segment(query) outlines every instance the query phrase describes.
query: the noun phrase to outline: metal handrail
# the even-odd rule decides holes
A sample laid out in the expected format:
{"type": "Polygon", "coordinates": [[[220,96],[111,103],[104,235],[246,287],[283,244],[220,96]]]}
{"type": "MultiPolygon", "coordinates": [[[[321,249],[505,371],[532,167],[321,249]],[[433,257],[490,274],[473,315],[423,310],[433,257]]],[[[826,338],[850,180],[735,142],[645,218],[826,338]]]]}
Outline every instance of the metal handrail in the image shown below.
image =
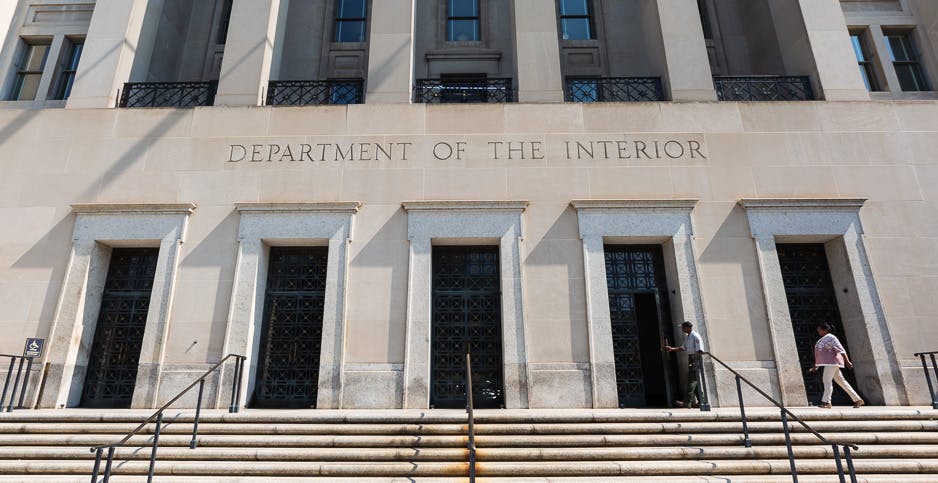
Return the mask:
{"type": "Polygon", "coordinates": [[[927,352],[923,352],[915,353],[914,356],[921,359],[923,371],[927,382],[927,386],[931,397],[932,405],[933,409],[938,409],[938,392],[933,384],[926,359],[926,356],[929,356],[934,373],[935,371],[936,380],[938,380],[938,361],[936,361],[936,355],[938,355],[938,351],[931,351],[927,352]]]}
{"type": "Polygon", "coordinates": [[[467,398],[467,413],[468,417],[467,434],[467,438],[469,462],[469,479],[470,483],[474,483],[476,475],[476,448],[474,438],[474,413],[473,392],[471,370],[471,355],[467,352],[466,357],[467,398]]]}
{"type": "Polygon", "coordinates": [[[192,438],[190,442],[190,449],[195,449],[197,445],[198,426],[203,396],[205,379],[229,359],[235,358],[235,365],[232,384],[231,400],[229,407],[229,413],[237,413],[240,408],[240,390],[245,356],[234,354],[228,354],[220,360],[187,387],[182,390],[116,443],[94,446],[89,449],[96,456],[91,483],[97,483],[97,480],[104,449],[109,449],[102,483],[108,483],[111,473],[113,458],[117,447],[123,446],[150,423],[155,420],[156,425],[154,431],[147,483],[152,482],[156,456],[163,419],[163,412],[198,384],[199,388],[195,417],[194,417],[192,438]]]}
{"type": "Polygon", "coordinates": [[[14,402],[16,408],[23,408],[24,400],[29,380],[29,376],[32,368],[34,358],[25,356],[9,354],[0,354],[0,357],[6,357],[10,358],[10,364],[0,397],[0,412],[2,412],[4,404],[9,387],[11,377],[14,371],[14,366],[17,367],[10,398],[9,404],[6,408],[6,412],[12,412],[14,408],[14,402]],[[23,371],[24,360],[26,364],[25,374],[23,371]],[[17,401],[17,393],[19,390],[19,397],[17,401]],[[15,365],[17,360],[19,360],[19,364],[15,365]],[[22,386],[19,385],[22,378],[22,386]]]}
{"type": "MultiPolygon", "coordinates": [[[[703,354],[708,356],[735,376],[738,397],[744,436],[744,446],[749,449],[753,446],[750,438],[742,391],[742,382],[744,382],[774,405],[779,409],[784,431],[792,478],[794,483],[798,482],[797,472],[789,424],[789,417],[797,422],[809,432],[815,436],[823,443],[832,447],[837,470],[837,474],[841,483],[846,483],[846,477],[840,455],[840,448],[843,448],[844,456],[846,460],[851,483],[857,483],[856,473],[851,454],[851,450],[858,450],[859,448],[856,444],[830,441],[779,402],[713,354],[702,350],[697,356],[702,358],[703,354]]],[[[706,379],[702,363],[697,363],[698,376],[702,382],[706,379]]],[[[705,391],[705,382],[702,386],[702,391],[705,391]]]]}

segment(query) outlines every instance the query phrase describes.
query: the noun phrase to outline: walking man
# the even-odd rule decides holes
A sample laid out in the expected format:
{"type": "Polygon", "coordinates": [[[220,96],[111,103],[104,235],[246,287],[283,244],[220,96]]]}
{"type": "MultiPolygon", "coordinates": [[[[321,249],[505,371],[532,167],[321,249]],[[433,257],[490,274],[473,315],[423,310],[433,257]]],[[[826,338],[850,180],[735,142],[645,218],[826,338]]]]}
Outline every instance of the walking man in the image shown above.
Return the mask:
{"type": "Polygon", "coordinates": [[[698,332],[693,330],[693,324],[688,321],[682,322],[682,331],[685,335],[684,346],[666,346],[665,349],[669,352],[686,352],[688,355],[688,382],[686,395],[684,401],[675,401],[676,407],[698,407],[701,402],[705,401],[705,395],[699,393],[698,367],[701,363],[701,358],[699,354],[703,349],[702,339],[698,332]]]}

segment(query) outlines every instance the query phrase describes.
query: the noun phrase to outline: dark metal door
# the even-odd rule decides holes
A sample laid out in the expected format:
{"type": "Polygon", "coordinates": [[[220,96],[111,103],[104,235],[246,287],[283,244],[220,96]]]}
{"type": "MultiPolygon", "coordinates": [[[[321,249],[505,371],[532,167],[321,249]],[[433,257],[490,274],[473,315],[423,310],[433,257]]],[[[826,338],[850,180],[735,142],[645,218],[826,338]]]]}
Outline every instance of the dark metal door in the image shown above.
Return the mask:
{"type": "Polygon", "coordinates": [[[158,256],[158,248],[125,249],[116,247],[112,252],[82,392],[81,406],[92,408],[130,408],[136,381],[141,346],[145,329],[158,256]]]}
{"type": "Polygon", "coordinates": [[[436,246],[432,251],[431,380],[430,405],[437,408],[461,408],[466,406],[465,353],[471,352],[472,360],[473,394],[475,407],[496,408],[504,406],[500,300],[499,253],[497,246],[468,247],[460,246],[436,246]]]}
{"type": "Polygon", "coordinates": [[[664,357],[650,358],[647,353],[660,349],[665,328],[664,323],[667,318],[667,289],[661,246],[625,245],[607,245],[604,249],[617,387],[620,407],[645,407],[651,405],[669,405],[673,375],[668,363],[669,359],[664,357]],[[641,319],[636,297],[653,295],[657,306],[654,311],[654,320],[641,319]],[[651,384],[655,386],[653,392],[658,396],[648,399],[651,384]],[[639,325],[649,323],[657,325],[650,328],[639,325]],[[643,362],[643,347],[646,356],[643,362]]]}
{"type": "Polygon", "coordinates": [[[270,260],[265,297],[262,334],[260,343],[253,401],[253,407],[276,408],[304,408],[315,407],[317,398],[328,253],[328,247],[271,247],[270,260]]]}
{"type": "MultiPolygon", "coordinates": [[[[810,374],[806,371],[814,365],[814,346],[819,338],[816,331],[816,326],[821,323],[827,323],[833,326],[835,334],[850,354],[837,302],[825,249],[823,244],[778,244],[777,249],[799,360],[803,370],[806,393],[810,401],[818,402],[824,389],[820,373],[810,374]]],[[[831,402],[838,404],[851,404],[850,398],[836,387],[831,402]]],[[[859,390],[852,371],[842,371],[845,377],[855,389],[859,390]]]]}

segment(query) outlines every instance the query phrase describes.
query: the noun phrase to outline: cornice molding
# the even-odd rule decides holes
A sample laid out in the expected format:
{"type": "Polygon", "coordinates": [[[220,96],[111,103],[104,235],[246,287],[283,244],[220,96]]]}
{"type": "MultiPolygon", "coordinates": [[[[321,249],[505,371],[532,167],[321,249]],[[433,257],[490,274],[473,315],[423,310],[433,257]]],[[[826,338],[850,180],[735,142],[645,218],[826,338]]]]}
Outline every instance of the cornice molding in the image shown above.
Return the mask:
{"type": "Polygon", "coordinates": [[[257,202],[242,202],[234,204],[239,213],[335,213],[354,214],[358,212],[362,204],[361,202],[283,202],[279,203],[257,202]]]}
{"type": "Polygon", "coordinates": [[[451,200],[440,200],[438,201],[405,201],[401,203],[402,208],[407,212],[416,211],[514,211],[523,212],[530,202],[524,200],[505,200],[483,201],[451,200]]]}
{"type": "Polygon", "coordinates": [[[152,204],[142,203],[77,203],[71,205],[72,210],[75,214],[88,215],[117,214],[190,214],[196,209],[197,204],[191,203],[170,203],[164,204],[156,203],[152,204]]]}
{"type": "Polygon", "coordinates": [[[699,200],[694,199],[598,199],[596,200],[572,200],[569,205],[577,211],[599,209],[665,209],[685,211],[691,211],[695,207],[699,200]]]}
{"type": "Polygon", "coordinates": [[[738,205],[745,210],[762,210],[766,209],[777,210],[798,210],[802,209],[819,210],[859,210],[867,200],[867,198],[753,198],[738,200],[738,205]]]}

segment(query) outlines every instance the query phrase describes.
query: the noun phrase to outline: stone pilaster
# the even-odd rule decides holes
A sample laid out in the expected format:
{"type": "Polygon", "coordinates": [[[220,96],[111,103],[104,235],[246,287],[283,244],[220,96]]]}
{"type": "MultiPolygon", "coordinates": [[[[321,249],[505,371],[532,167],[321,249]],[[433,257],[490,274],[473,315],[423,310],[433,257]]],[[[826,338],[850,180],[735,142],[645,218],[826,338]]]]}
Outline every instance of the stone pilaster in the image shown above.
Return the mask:
{"type": "Polygon", "coordinates": [[[234,0],[230,21],[231,28],[228,34],[215,103],[218,106],[252,106],[261,104],[261,96],[270,78],[271,65],[274,54],[274,46],[281,14],[286,14],[289,0],[234,0]]]}
{"type": "Polygon", "coordinates": [[[409,103],[411,99],[411,91],[413,83],[413,33],[414,11],[412,0],[383,0],[373,2],[370,22],[369,57],[366,103],[409,103]]]}
{"type": "Polygon", "coordinates": [[[671,100],[682,101],[716,101],[716,96],[698,8],[695,0],[657,0],[658,17],[660,24],[666,68],[666,85],[670,88],[671,100]]]}
{"type": "Polygon", "coordinates": [[[557,15],[555,1],[546,2],[542,0],[514,0],[515,22],[516,34],[518,101],[530,103],[563,102],[563,81],[560,63],[557,15]]]}

